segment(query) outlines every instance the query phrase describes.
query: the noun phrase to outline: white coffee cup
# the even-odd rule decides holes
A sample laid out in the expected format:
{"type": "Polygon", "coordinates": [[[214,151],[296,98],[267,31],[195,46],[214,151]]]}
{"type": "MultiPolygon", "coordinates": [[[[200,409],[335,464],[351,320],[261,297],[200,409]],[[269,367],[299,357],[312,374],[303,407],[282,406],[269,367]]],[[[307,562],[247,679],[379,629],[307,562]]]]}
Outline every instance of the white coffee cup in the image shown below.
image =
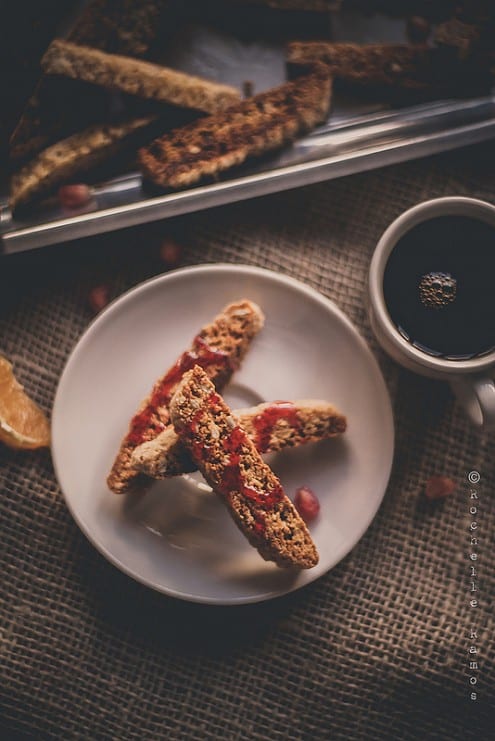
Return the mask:
{"type": "Polygon", "coordinates": [[[388,227],[377,244],[370,266],[368,288],[369,311],[371,326],[382,348],[398,363],[410,370],[429,377],[448,381],[465,412],[475,425],[486,428],[495,427],[495,352],[465,360],[451,360],[427,354],[409,343],[400,333],[389,315],[384,296],[383,283],[385,268],[390,254],[401,238],[415,226],[425,221],[442,216],[466,216],[494,226],[494,250],[495,246],[495,206],[480,200],[463,197],[444,197],[421,203],[405,212],[388,227]]]}

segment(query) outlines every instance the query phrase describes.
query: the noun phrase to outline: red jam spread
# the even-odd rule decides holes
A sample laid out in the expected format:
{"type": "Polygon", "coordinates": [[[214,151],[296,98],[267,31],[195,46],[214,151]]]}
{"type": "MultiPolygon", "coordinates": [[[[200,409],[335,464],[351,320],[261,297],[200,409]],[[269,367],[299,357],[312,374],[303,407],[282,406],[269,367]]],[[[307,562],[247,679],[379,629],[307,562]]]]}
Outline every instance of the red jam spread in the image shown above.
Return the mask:
{"type": "MultiPolygon", "coordinates": [[[[221,481],[218,488],[225,496],[236,490],[248,499],[265,508],[269,508],[284,498],[283,488],[278,483],[271,491],[261,491],[249,486],[245,482],[240,465],[243,445],[249,445],[249,440],[242,427],[236,426],[222,438],[221,443],[224,450],[228,455],[228,461],[224,468],[221,481]]],[[[204,444],[193,442],[192,450],[193,457],[198,461],[207,457],[208,449],[204,444]]],[[[204,407],[194,415],[189,425],[189,432],[191,440],[197,431],[197,424],[204,411],[204,407]]],[[[217,393],[212,393],[207,400],[207,404],[210,409],[222,401],[217,393]]],[[[256,521],[259,528],[261,522],[256,521]]]]}
{"type": "Polygon", "coordinates": [[[259,490],[249,486],[244,482],[244,478],[240,466],[242,445],[248,442],[247,434],[237,425],[222,441],[224,450],[229,454],[229,459],[224,471],[222,478],[221,487],[223,493],[227,494],[233,491],[237,491],[256,504],[265,508],[269,508],[273,506],[284,498],[284,492],[279,484],[269,491],[259,490]]]}
{"type": "Polygon", "coordinates": [[[202,336],[198,335],[194,338],[191,350],[185,351],[163,378],[156,385],[152,393],[151,398],[143,410],[133,418],[127,438],[128,443],[135,446],[158,435],[167,426],[167,421],[155,420],[153,418],[158,408],[167,408],[179,382],[187,371],[198,365],[204,369],[213,366],[217,366],[221,369],[234,370],[233,360],[229,354],[223,351],[210,347],[202,336]]]}
{"type": "Polygon", "coordinates": [[[292,402],[286,401],[275,401],[267,407],[254,418],[253,422],[255,430],[255,445],[260,452],[266,452],[269,447],[272,434],[278,421],[283,419],[296,431],[300,429],[300,424],[297,415],[297,411],[295,406],[292,402]]]}
{"type": "MultiPolygon", "coordinates": [[[[228,461],[224,468],[221,480],[218,485],[218,490],[226,496],[233,492],[238,492],[263,509],[269,509],[282,500],[285,495],[281,485],[277,483],[270,491],[261,491],[249,486],[245,482],[240,465],[243,445],[251,445],[248,436],[240,426],[234,426],[232,430],[222,438],[221,443],[223,449],[228,455],[228,461]]],[[[189,423],[187,432],[192,444],[191,452],[197,463],[208,459],[209,447],[202,442],[195,441],[194,437],[198,431],[198,423],[205,413],[205,406],[202,406],[193,416],[189,423]]],[[[266,531],[265,517],[259,512],[253,512],[254,523],[253,528],[259,535],[266,531]]],[[[212,392],[206,400],[205,405],[211,410],[222,402],[221,398],[216,392],[212,392]]],[[[274,403],[288,405],[288,402],[278,402],[274,403]]]]}

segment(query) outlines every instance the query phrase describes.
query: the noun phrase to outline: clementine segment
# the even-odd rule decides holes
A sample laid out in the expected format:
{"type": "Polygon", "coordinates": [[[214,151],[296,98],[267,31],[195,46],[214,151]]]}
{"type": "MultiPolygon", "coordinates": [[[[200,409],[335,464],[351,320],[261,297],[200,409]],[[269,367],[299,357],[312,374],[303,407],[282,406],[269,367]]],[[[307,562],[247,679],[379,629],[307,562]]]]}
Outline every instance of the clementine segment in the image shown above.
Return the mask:
{"type": "Polygon", "coordinates": [[[38,406],[26,393],[23,387],[16,379],[13,372],[12,365],[6,358],[0,355],[0,441],[15,449],[31,449],[50,446],[50,430],[49,423],[44,413],[38,406]]]}

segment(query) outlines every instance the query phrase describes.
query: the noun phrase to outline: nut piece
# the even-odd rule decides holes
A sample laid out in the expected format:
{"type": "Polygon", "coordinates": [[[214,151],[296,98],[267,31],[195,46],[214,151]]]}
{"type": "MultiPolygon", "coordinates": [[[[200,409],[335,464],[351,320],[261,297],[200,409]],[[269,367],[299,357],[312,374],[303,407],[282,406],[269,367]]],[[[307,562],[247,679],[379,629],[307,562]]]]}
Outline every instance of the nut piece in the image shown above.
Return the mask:
{"type": "Polygon", "coordinates": [[[108,305],[109,301],[109,293],[110,293],[108,285],[104,284],[95,286],[91,289],[88,295],[88,303],[90,307],[95,314],[99,313],[100,311],[108,305]]]}
{"type": "Polygon", "coordinates": [[[304,486],[297,489],[295,496],[294,503],[297,510],[305,522],[308,523],[315,519],[318,515],[320,511],[320,504],[318,499],[314,492],[308,487],[304,486]]]}
{"type": "Polygon", "coordinates": [[[176,267],[180,262],[182,254],[182,247],[170,237],[165,237],[162,242],[159,249],[159,255],[162,262],[169,268],[176,267]]]}
{"type": "Polygon", "coordinates": [[[60,204],[63,208],[79,208],[87,204],[91,199],[91,189],[85,184],[73,184],[69,185],[65,185],[59,188],[58,193],[58,197],[60,204]]]}
{"type": "Polygon", "coordinates": [[[456,490],[456,484],[451,478],[439,475],[431,476],[426,483],[425,490],[425,496],[431,500],[441,499],[451,495],[456,490]]]}

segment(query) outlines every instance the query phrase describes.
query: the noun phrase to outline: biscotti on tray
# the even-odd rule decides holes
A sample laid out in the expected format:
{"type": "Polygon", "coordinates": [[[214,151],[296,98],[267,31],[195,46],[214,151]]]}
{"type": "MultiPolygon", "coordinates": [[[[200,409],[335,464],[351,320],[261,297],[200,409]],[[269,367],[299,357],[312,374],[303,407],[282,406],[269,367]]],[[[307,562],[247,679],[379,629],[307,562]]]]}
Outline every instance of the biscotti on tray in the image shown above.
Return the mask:
{"type": "Polygon", "coordinates": [[[191,185],[206,177],[215,177],[223,171],[242,164],[248,159],[280,148],[325,120],[329,111],[332,79],[328,66],[316,62],[308,73],[302,74],[295,80],[231,106],[225,111],[199,120],[162,136],[140,149],[139,160],[145,179],[161,188],[179,188],[191,185]]]}
{"type": "Polygon", "coordinates": [[[264,315],[257,305],[246,299],[227,305],[213,321],[202,328],[193,340],[189,349],[180,356],[175,363],[155,384],[150,394],[143,402],[131,421],[107,480],[109,488],[116,493],[121,493],[142,488],[147,482],[146,478],[132,466],[131,460],[134,449],[141,444],[154,438],[170,425],[169,402],[185,372],[195,365],[201,366],[217,388],[221,389],[229,380],[234,370],[238,368],[251,342],[264,323],[264,315]]]}
{"type": "Polygon", "coordinates": [[[432,83],[431,77],[430,50],[417,46],[406,44],[391,44],[375,43],[371,44],[337,43],[326,41],[295,41],[288,44],[287,58],[290,63],[299,64],[306,64],[318,61],[323,62],[329,66],[335,78],[357,85],[378,87],[399,86],[410,88],[418,88],[432,83]]]}
{"type": "Polygon", "coordinates": [[[285,494],[279,481],[271,469],[262,459],[254,444],[240,425],[202,368],[196,366],[183,376],[170,402],[170,415],[176,431],[206,480],[225,504],[237,526],[265,560],[273,561],[280,567],[312,568],[318,563],[318,553],[307,527],[292,503],[285,494]]]}
{"type": "Polygon", "coordinates": [[[50,194],[57,186],[86,172],[92,167],[107,160],[111,156],[138,142],[138,137],[148,130],[156,120],[156,116],[149,116],[111,124],[96,124],[48,147],[25,165],[12,177],[9,205],[14,210],[50,194]]]}
{"type": "Polygon", "coordinates": [[[322,41],[292,41],[287,48],[287,61],[292,64],[306,64],[322,62],[328,66],[335,81],[346,88],[354,89],[361,95],[391,95],[397,99],[401,97],[412,101],[445,95],[462,95],[471,90],[490,89],[490,73],[484,58],[474,56],[470,58],[447,52],[439,46],[433,47],[417,44],[373,43],[363,44],[322,41]]]}
{"type": "MultiPolygon", "coordinates": [[[[253,442],[260,453],[270,453],[337,436],[346,430],[346,418],[336,410],[334,406],[324,401],[313,400],[292,401],[279,401],[263,403],[255,407],[234,411],[233,415],[253,442]]],[[[138,470],[155,479],[166,478],[196,471],[196,465],[173,428],[169,427],[153,439],[137,447],[132,456],[132,465],[138,470]]]]}
{"type": "Polygon", "coordinates": [[[54,40],[42,59],[41,66],[45,73],[84,81],[147,99],[161,101],[211,114],[224,109],[238,101],[240,97],[239,91],[230,86],[187,74],[156,64],[115,54],[109,54],[102,51],[60,40],[54,40]]]}
{"type": "Polygon", "coordinates": [[[91,46],[105,51],[139,57],[148,55],[151,47],[164,27],[167,10],[171,4],[171,0],[90,0],[81,12],[67,38],[74,43],[91,46]]]}

